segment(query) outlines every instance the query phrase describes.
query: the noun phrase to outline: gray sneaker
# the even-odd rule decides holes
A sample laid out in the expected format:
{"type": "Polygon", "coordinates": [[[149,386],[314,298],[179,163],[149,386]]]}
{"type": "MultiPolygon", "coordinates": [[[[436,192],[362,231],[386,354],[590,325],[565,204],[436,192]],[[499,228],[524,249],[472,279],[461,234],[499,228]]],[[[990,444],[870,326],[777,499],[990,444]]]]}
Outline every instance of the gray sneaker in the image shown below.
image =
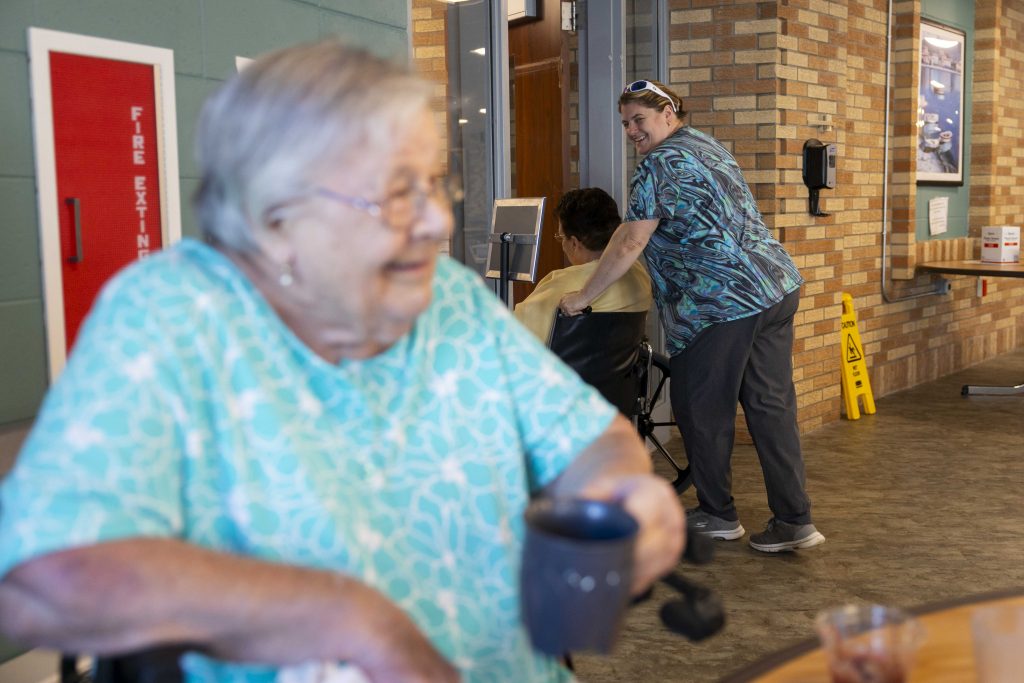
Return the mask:
{"type": "Polygon", "coordinates": [[[698,508],[687,510],[686,519],[688,528],[700,534],[714,539],[725,540],[734,540],[742,537],[746,532],[738,520],[732,521],[726,520],[710,514],[698,508]]]}
{"type": "Polygon", "coordinates": [[[764,531],[756,534],[752,534],[749,540],[749,545],[756,550],[770,553],[809,548],[825,542],[825,537],[817,530],[813,524],[796,525],[783,522],[772,517],[768,522],[764,531]]]}

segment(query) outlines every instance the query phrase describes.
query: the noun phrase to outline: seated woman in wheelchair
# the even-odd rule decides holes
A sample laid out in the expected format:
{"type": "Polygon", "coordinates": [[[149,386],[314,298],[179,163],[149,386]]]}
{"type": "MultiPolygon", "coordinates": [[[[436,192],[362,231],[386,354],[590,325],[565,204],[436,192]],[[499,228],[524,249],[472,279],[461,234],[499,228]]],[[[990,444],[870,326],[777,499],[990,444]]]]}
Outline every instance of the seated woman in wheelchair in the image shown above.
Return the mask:
{"type": "MultiPolygon", "coordinates": [[[[610,238],[620,223],[618,208],[613,198],[600,188],[585,188],[568,191],[561,199],[556,209],[560,230],[554,235],[560,242],[570,266],[550,273],[539,282],[533,293],[516,306],[514,313],[517,319],[544,342],[549,340],[554,316],[561,298],[567,293],[579,290],[592,274],[610,238]]],[[[614,283],[590,304],[593,312],[631,312],[648,311],[652,304],[651,281],[643,263],[637,260],[625,275],[614,283]]]]}

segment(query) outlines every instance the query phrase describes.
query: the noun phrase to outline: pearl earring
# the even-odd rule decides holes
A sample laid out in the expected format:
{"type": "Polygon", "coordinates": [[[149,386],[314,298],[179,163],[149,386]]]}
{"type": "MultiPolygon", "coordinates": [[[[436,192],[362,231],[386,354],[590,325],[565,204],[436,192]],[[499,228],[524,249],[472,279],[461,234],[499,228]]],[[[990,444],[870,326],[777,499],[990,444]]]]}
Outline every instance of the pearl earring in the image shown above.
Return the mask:
{"type": "Polygon", "coordinates": [[[287,288],[294,284],[294,276],[291,264],[285,264],[285,265],[278,279],[280,286],[287,288]]]}

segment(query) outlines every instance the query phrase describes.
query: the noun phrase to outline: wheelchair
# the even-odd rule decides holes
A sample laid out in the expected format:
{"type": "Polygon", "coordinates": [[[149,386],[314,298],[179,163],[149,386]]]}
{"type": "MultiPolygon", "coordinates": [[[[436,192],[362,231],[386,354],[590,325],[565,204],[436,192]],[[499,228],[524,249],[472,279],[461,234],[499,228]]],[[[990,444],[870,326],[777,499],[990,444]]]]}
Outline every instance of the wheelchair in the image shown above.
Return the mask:
{"type": "Polygon", "coordinates": [[[653,412],[661,400],[666,383],[670,377],[669,360],[667,356],[655,352],[646,338],[641,341],[638,361],[641,367],[641,376],[640,389],[637,396],[637,407],[633,417],[634,424],[641,438],[650,443],[665,460],[675,473],[671,483],[678,496],[692,486],[693,478],[688,464],[681,465],[665,448],[655,433],[656,429],[662,427],[676,428],[674,420],[658,421],[654,419],[653,412]]]}
{"type": "Polygon", "coordinates": [[[184,677],[178,661],[189,649],[183,645],[167,645],[119,655],[97,658],[91,671],[84,673],[79,672],[78,657],[70,654],[62,655],[59,666],[59,683],[182,683],[184,677]]]}
{"type": "Polygon", "coordinates": [[[666,450],[654,431],[661,427],[675,428],[674,420],[657,421],[652,413],[662,400],[670,374],[669,360],[665,355],[655,352],[645,335],[647,312],[594,312],[588,308],[581,315],[565,316],[556,311],[547,346],[579,374],[582,379],[593,386],[625,416],[632,421],[642,439],[650,443],[672,469],[671,484],[678,495],[692,486],[692,474],[688,465],[681,464],[666,450]]]}

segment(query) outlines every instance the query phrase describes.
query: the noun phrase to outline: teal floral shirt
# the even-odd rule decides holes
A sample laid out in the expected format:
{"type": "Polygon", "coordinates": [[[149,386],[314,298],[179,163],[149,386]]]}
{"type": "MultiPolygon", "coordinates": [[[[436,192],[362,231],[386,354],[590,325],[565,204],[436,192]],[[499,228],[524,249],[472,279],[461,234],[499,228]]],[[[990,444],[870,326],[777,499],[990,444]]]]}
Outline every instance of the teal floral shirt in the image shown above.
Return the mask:
{"type": "MultiPolygon", "coordinates": [[[[402,607],[469,682],[571,681],[571,675],[554,661],[534,653],[520,624],[518,578],[523,529],[521,516],[530,494],[554,479],[578,453],[606,429],[616,412],[509,316],[476,275],[445,257],[438,264],[433,301],[408,335],[378,357],[332,365],[315,355],[288,330],[253,286],[229,260],[203,244],[187,240],[122,272],[105,288],[81,332],[67,368],[50,392],[13,471],[0,485],[0,576],[27,559],[57,550],[133,536],[177,538],[225,552],[334,571],[359,577],[402,607]]],[[[192,653],[184,661],[189,681],[273,681],[277,672],[271,668],[222,663],[192,653]]]]}
{"type": "Polygon", "coordinates": [[[666,332],[669,355],[681,352],[705,327],[758,314],[774,305],[804,282],[790,256],[765,226],[753,196],[734,157],[712,137],[685,125],[648,153],[634,173],[625,221],[656,219],[660,221],[644,252],[658,308],[666,332]]]}

